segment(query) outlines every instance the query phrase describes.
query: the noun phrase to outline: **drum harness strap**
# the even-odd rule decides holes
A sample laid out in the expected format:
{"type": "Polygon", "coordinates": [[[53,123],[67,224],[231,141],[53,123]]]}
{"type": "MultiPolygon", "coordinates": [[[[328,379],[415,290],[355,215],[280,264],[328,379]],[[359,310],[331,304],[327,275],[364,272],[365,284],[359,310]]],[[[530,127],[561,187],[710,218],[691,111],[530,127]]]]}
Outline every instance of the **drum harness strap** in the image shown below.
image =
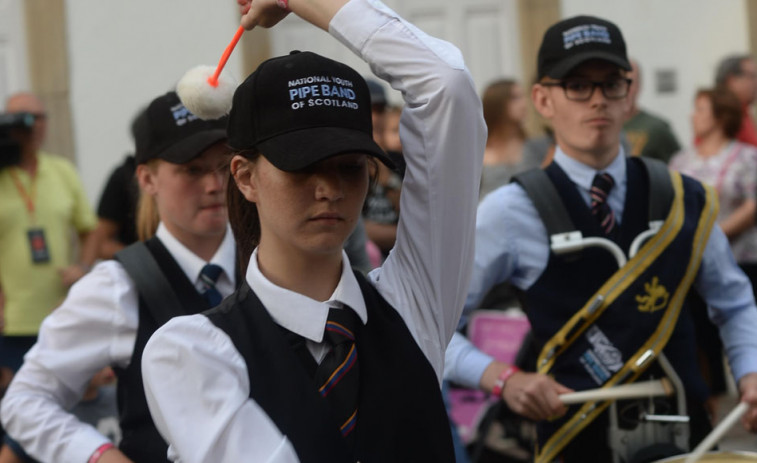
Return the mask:
{"type": "Polygon", "coordinates": [[[178,297],[167,277],[161,270],[158,263],[143,242],[137,242],[125,248],[117,253],[117,257],[120,262],[133,281],[141,298],[143,298],[149,311],[160,326],[175,316],[186,314],[178,297]]]}
{"type": "MultiPolygon", "coordinates": [[[[562,353],[599,318],[602,313],[650,266],[676,237],[684,222],[684,197],[682,179],[678,173],[670,172],[662,162],[645,158],[637,158],[644,163],[649,179],[649,229],[638,236],[629,249],[630,261],[616,243],[603,238],[584,238],[574,225],[555,186],[543,170],[535,169],[516,176],[514,180],[522,186],[534,204],[547,230],[552,251],[558,254],[579,253],[585,246],[598,245],[607,248],[615,255],[620,267],[570,320],[544,345],[537,362],[537,372],[548,374],[557,357],[562,353]]],[[[645,371],[666,345],[675,326],[684,300],[695,277],[718,210],[716,195],[712,188],[706,187],[706,203],[695,234],[691,257],[685,275],[670,301],[655,332],[627,362],[601,387],[607,387],[632,382],[645,371]]],[[[597,402],[586,402],[537,452],[536,463],[545,463],[554,460],[562,449],[586,426],[610,405],[611,401],[597,402]]]]}

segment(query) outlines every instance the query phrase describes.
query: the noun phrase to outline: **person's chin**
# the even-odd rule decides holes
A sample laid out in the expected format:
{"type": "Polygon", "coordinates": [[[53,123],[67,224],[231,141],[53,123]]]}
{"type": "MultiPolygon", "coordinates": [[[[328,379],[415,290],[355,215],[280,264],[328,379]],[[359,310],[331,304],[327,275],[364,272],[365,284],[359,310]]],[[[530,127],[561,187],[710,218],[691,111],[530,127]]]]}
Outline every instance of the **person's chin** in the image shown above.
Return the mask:
{"type": "Polygon", "coordinates": [[[318,254],[332,254],[336,252],[341,253],[341,249],[343,248],[348,236],[347,234],[330,232],[322,234],[314,238],[311,242],[311,249],[318,254]]]}
{"type": "Polygon", "coordinates": [[[227,221],[225,217],[219,217],[208,220],[204,220],[202,224],[198,227],[203,230],[203,234],[207,236],[217,236],[222,235],[226,232],[227,228],[227,221]]]}

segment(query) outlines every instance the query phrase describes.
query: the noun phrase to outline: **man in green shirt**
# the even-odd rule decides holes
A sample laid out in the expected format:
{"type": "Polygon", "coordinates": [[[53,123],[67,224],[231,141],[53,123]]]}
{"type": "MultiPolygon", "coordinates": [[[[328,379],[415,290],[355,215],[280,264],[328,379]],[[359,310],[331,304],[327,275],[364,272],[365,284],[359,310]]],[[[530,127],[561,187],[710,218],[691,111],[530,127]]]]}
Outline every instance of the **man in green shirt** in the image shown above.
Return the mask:
{"type": "Polygon", "coordinates": [[[34,117],[34,124],[27,129],[12,129],[11,136],[20,145],[21,155],[18,164],[0,169],[0,367],[8,367],[15,372],[20,366],[25,352],[34,344],[42,319],[61,302],[70,285],[85,273],[95,260],[95,248],[87,243],[96,224],[96,217],[85,195],[83,187],[74,167],[68,160],[41,151],[46,129],[46,116],[44,104],[35,96],[29,93],[11,95],[4,110],[8,113],[28,113],[34,117]],[[71,238],[73,231],[79,235],[81,256],[74,256],[71,238]]]}
{"type": "Polygon", "coordinates": [[[641,74],[638,63],[631,59],[632,70],[628,77],[633,80],[629,92],[629,100],[631,104],[629,112],[629,118],[625,123],[623,129],[628,143],[630,156],[642,156],[655,158],[667,163],[673,155],[679,151],[681,147],[672,131],[668,122],[640,108],[637,104],[637,98],[640,90],[641,74]]]}

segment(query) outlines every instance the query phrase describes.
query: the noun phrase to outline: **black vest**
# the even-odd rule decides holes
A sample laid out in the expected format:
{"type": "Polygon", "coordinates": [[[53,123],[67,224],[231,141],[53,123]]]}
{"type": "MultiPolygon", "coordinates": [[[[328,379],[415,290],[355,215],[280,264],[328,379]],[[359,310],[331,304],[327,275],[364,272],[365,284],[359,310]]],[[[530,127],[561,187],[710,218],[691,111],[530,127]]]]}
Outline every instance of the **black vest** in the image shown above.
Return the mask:
{"type": "Polygon", "coordinates": [[[210,320],[229,335],[236,348],[245,359],[250,377],[250,398],[260,406],[292,444],[302,463],[393,462],[455,462],[449,423],[436,374],[410,333],[401,317],[363,276],[356,273],[368,311],[368,323],[357,330],[356,341],[360,366],[360,389],[354,453],[348,450],[325,400],[318,394],[316,385],[286,338],[284,332],[272,319],[253,291],[245,284],[218,307],[206,313],[210,320]]]}
{"type": "MultiPolygon", "coordinates": [[[[577,254],[560,256],[550,251],[548,264],[541,276],[524,294],[523,302],[532,323],[533,336],[537,352],[561,328],[618,269],[618,264],[608,251],[591,246],[577,254]]],[[[708,394],[693,354],[695,345],[693,321],[685,305],[680,313],[664,352],[684,384],[689,402],[703,402],[708,394]]],[[[645,170],[638,160],[628,158],[627,163],[627,190],[622,223],[613,239],[627,255],[633,238],[648,228],[648,203],[649,181],[645,170]]],[[[553,162],[545,171],[557,189],[574,224],[584,237],[598,236],[605,237],[594,217],[573,183],[560,167],[553,162]]],[[[578,343],[564,354],[572,362],[564,366],[555,365],[554,371],[560,382],[578,390],[601,386],[589,376],[583,344],[578,343]]],[[[637,333],[634,318],[625,316],[623,310],[615,309],[602,316],[602,331],[613,342],[621,342],[637,333]]],[[[705,196],[701,184],[682,176],[685,203],[684,214],[690,225],[702,210],[705,196]]],[[[541,422],[538,426],[539,441],[543,442],[563,423],[562,419],[551,422],[541,422]]],[[[606,431],[607,419],[605,413],[594,422],[592,429],[606,431]]],[[[604,443],[605,438],[591,432],[586,438],[604,443]]],[[[646,272],[632,287],[642,287],[648,279],[646,272]]],[[[585,445],[584,439],[577,439],[569,445],[585,445]]],[[[682,244],[677,249],[684,253],[687,247],[682,244]]],[[[681,261],[688,261],[688,255],[681,254],[681,261]]],[[[634,305],[628,304],[627,310],[636,310],[634,305]]]]}
{"type": "MultiPolygon", "coordinates": [[[[160,462],[167,461],[167,451],[168,445],[159,434],[152,419],[146,402],[141,369],[141,361],[144,348],[151,335],[160,327],[141,295],[139,301],[139,321],[136,339],[130,364],[126,369],[114,368],[118,378],[117,392],[122,440],[118,448],[128,457],[135,462],[160,462]]],[[[174,315],[196,314],[210,308],[207,302],[202,298],[163,244],[156,237],[144,242],[177,295],[184,313],[174,315]]]]}

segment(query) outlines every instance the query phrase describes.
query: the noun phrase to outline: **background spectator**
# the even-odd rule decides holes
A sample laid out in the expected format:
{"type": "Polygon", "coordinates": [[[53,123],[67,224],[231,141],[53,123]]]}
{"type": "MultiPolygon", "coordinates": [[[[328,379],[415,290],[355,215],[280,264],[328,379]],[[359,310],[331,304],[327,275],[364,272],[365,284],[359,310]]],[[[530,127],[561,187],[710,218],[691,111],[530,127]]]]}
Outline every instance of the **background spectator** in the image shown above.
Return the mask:
{"type": "MultiPolygon", "coordinates": [[[[671,168],[711,185],[718,191],[720,205],[718,223],[729,240],[736,261],[752,282],[753,291],[757,275],[757,228],[755,224],[755,189],[757,181],[757,149],[751,145],[737,141],[736,137],[742,125],[742,106],[736,95],[725,89],[712,90],[701,90],[697,93],[692,118],[693,132],[698,141],[697,145],[680,152],[670,162],[671,168]]],[[[710,413],[715,414],[716,397],[726,392],[726,383],[721,339],[716,328],[707,318],[707,307],[700,297],[692,293],[688,300],[695,322],[697,333],[700,366],[710,389],[711,396],[707,403],[710,413]]]]}
{"type": "Polygon", "coordinates": [[[482,98],[484,118],[487,124],[488,134],[485,152],[480,191],[480,199],[491,191],[507,183],[513,175],[539,165],[534,159],[524,157],[524,146],[526,138],[524,123],[528,107],[523,88],[515,80],[504,79],[493,82],[483,92],[482,98]]]}
{"type": "Polygon", "coordinates": [[[45,138],[46,124],[45,106],[37,97],[29,93],[18,93],[8,99],[5,111],[9,113],[28,113],[34,115],[34,125],[29,129],[14,129],[12,135],[21,148],[20,164],[0,169],[0,291],[2,295],[0,299],[0,365],[15,371],[20,367],[24,354],[34,344],[41,321],[64,297],[68,287],[88,270],[94,262],[96,250],[92,246],[91,236],[96,220],[74,167],[65,159],[39,150],[45,138]],[[81,254],[77,259],[72,252],[71,231],[78,233],[81,254]]]}
{"type": "Polygon", "coordinates": [[[754,102],[757,95],[757,65],[751,55],[732,55],[725,58],[721,61],[716,70],[715,83],[716,87],[728,89],[737,97],[742,106],[742,120],[740,129],[736,136],[739,141],[753,145],[757,145],[757,129],[750,113],[750,107],[754,102]]]}
{"type": "Polygon", "coordinates": [[[641,70],[637,61],[631,60],[632,71],[627,75],[632,80],[629,95],[630,108],[628,114],[628,118],[623,127],[628,144],[629,151],[627,154],[633,156],[642,156],[655,158],[667,163],[673,155],[681,149],[680,145],[667,121],[640,108],[637,101],[641,87],[642,75],[641,70]]]}
{"type": "MultiPolygon", "coordinates": [[[[383,258],[387,257],[389,252],[394,246],[396,240],[397,226],[399,219],[399,200],[401,189],[401,177],[399,173],[391,169],[382,163],[374,163],[375,171],[371,175],[376,179],[372,183],[365,200],[362,214],[366,232],[368,239],[378,247],[383,258]]],[[[385,151],[389,151],[384,137],[387,125],[387,99],[383,85],[369,77],[366,81],[369,87],[372,109],[373,133],[374,141],[385,151]]],[[[392,159],[401,157],[395,153],[392,159]]]]}

